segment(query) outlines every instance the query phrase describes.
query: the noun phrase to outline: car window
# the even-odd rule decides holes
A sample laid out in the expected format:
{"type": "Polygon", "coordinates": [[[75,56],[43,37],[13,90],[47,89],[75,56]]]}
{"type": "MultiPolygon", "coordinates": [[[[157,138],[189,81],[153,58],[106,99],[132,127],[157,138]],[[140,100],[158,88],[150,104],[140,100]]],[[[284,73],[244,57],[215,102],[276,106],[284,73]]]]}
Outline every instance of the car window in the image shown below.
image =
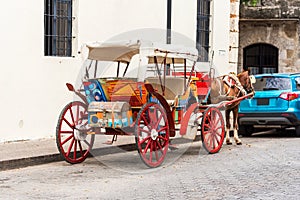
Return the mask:
{"type": "Polygon", "coordinates": [[[256,78],[256,82],[257,83],[253,84],[255,91],[259,91],[274,90],[287,90],[291,88],[291,83],[290,78],[276,77],[268,76],[270,77],[264,77],[256,78]]]}
{"type": "Polygon", "coordinates": [[[299,90],[300,90],[300,77],[295,77],[296,89],[299,90]]]}

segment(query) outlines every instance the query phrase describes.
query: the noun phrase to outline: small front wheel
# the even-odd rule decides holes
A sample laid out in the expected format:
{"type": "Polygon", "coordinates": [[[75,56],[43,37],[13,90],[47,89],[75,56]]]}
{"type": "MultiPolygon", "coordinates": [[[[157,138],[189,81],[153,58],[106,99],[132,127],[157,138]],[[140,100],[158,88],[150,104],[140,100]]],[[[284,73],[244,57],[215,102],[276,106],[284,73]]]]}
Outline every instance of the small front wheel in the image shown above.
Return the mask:
{"type": "Polygon", "coordinates": [[[147,166],[152,167],[157,167],[161,165],[165,157],[168,150],[169,144],[169,126],[167,116],[164,108],[158,104],[153,102],[151,102],[144,105],[139,112],[136,119],[135,129],[136,141],[136,145],[140,156],[142,160],[147,166]]]}
{"type": "Polygon", "coordinates": [[[92,148],[94,141],[95,134],[89,135],[86,133],[90,130],[88,129],[87,112],[87,107],[85,103],[78,101],[67,104],[61,112],[57,125],[56,132],[56,141],[58,149],[64,160],[72,164],[74,164],[82,162],[88,157],[89,153],[92,148]]]}
{"type": "Polygon", "coordinates": [[[203,115],[201,126],[201,137],[203,145],[206,151],[213,154],[219,152],[223,144],[224,140],[225,133],[224,120],[222,114],[217,107],[208,107],[205,111],[203,115]]]}

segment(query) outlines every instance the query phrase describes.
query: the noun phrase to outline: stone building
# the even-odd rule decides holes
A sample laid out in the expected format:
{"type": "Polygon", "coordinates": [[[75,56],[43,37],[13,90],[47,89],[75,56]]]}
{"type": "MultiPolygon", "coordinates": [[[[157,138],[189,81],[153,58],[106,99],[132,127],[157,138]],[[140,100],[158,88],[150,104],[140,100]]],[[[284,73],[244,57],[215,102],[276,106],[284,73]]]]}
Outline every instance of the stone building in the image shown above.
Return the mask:
{"type": "Polygon", "coordinates": [[[300,0],[241,0],[240,10],[239,31],[239,50],[238,71],[249,68],[253,74],[264,73],[287,72],[300,72],[300,61],[299,57],[300,53],[299,40],[300,34],[299,29],[300,7],[300,0]]]}

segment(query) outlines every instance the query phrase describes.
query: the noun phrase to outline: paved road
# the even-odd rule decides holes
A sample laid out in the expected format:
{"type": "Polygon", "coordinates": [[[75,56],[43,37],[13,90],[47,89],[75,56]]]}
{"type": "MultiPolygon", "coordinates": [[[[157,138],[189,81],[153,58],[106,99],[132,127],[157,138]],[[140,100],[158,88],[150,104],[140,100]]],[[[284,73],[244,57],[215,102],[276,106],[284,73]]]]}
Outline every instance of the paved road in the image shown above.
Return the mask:
{"type": "MultiPolygon", "coordinates": [[[[136,151],[125,152],[93,158],[88,158],[83,164],[71,165],[64,162],[59,162],[5,171],[0,171],[0,199],[144,199],[253,199],[279,199],[296,200],[300,199],[300,138],[290,137],[275,137],[266,136],[260,137],[243,138],[243,146],[230,146],[224,145],[219,153],[211,155],[206,154],[200,146],[200,142],[193,143],[184,154],[179,149],[168,153],[169,159],[159,168],[152,170],[147,168],[142,164],[136,151]],[[178,159],[174,162],[170,157],[178,159]]],[[[184,144],[179,148],[184,149],[184,144]]]]}

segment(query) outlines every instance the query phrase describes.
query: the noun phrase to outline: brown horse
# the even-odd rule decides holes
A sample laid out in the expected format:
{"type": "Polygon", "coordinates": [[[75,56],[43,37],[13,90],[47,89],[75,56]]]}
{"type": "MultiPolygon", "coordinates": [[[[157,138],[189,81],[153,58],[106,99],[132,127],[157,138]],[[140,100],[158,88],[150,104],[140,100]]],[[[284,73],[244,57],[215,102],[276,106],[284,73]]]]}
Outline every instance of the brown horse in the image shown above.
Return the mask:
{"type": "MultiPolygon", "coordinates": [[[[253,91],[254,91],[248,69],[236,75],[232,73],[215,78],[211,83],[210,102],[214,104],[219,103],[222,101],[229,101],[239,97],[241,97],[253,91]]],[[[226,144],[232,144],[229,133],[231,125],[230,122],[230,113],[233,112],[233,119],[234,139],[237,145],[241,145],[242,143],[238,136],[238,126],[237,119],[238,115],[239,101],[234,102],[225,106],[226,130],[226,144]]]]}

